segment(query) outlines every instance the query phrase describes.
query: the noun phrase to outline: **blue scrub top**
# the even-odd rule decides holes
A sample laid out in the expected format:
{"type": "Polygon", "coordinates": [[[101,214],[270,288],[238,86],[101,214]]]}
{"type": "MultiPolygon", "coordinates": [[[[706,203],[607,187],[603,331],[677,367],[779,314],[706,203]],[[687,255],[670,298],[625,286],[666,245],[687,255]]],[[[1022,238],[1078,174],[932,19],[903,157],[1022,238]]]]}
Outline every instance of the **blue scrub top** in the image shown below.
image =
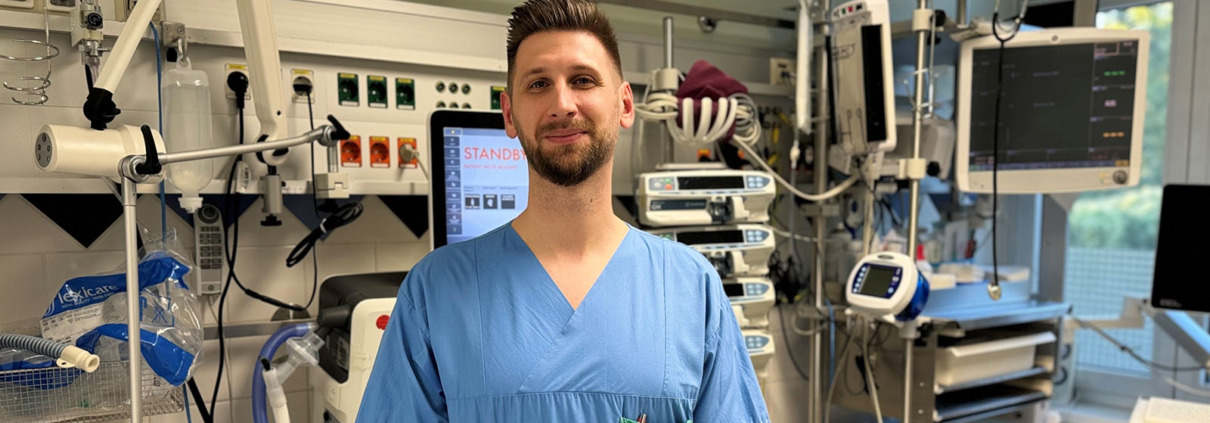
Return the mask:
{"type": "Polygon", "coordinates": [[[524,241],[509,224],[470,241],[446,246],[431,252],[412,269],[402,285],[358,413],[357,422],[616,422],[646,414],[648,423],[768,422],[767,411],[738,325],[715,269],[698,253],[688,247],[632,228],[578,308],[574,310],[524,241]]]}

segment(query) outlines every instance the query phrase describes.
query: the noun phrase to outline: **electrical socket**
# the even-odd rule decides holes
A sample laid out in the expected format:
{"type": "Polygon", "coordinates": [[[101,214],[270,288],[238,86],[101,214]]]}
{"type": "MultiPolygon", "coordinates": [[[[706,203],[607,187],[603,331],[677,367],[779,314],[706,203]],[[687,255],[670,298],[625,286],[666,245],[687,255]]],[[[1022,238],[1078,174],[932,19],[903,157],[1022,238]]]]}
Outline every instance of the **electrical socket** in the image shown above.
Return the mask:
{"type": "Polygon", "coordinates": [[[791,86],[794,84],[793,79],[790,75],[795,74],[797,66],[796,59],[775,57],[770,57],[770,84],[777,85],[791,86]]]}
{"type": "MultiPolygon", "coordinates": [[[[248,66],[243,64],[225,64],[225,72],[223,78],[219,81],[225,88],[226,98],[230,100],[236,100],[236,93],[226,84],[227,79],[232,73],[239,72],[244,73],[246,77],[249,73],[248,66]]],[[[244,97],[245,101],[246,102],[251,100],[251,91],[250,87],[244,97]]]]}
{"type": "Polygon", "coordinates": [[[291,69],[289,78],[290,84],[287,88],[291,94],[292,102],[304,104],[308,103],[308,95],[301,93],[294,87],[302,83],[311,87],[310,100],[310,104],[316,104],[318,94],[315,85],[315,78],[313,70],[303,69],[291,69]]]}

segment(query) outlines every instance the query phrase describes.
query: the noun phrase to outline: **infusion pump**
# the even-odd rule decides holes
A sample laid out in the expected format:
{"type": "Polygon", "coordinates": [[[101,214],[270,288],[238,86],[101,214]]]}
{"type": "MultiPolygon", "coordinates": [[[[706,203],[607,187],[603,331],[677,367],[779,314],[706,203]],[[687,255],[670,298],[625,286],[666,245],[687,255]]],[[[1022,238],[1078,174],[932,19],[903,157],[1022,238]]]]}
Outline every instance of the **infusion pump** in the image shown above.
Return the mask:
{"type": "Polygon", "coordinates": [[[754,330],[746,329],[741,331],[746,349],[748,353],[759,383],[763,385],[766,380],[768,375],[767,366],[775,354],[775,350],[773,338],[770,333],[764,330],[754,330]]]}
{"type": "Polygon", "coordinates": [[[636,194],[639,210],[639,223],[651,227],[702,225],[755,222],[765,222],[769,220],[768,210],[776,195],[776,185],[765,172],[726,169],[722,170],[692,170],[651,172],[638,175],[638,189],[636,194]]]}
{"type": "Polygon", "coordinates": [[[768,315],[775,302],[775,292],[773,284],[767,277],[737,277],[722,280],[724,290],[733,308],[737,308],[736,316],[742,328],[764,328],[768,326],[768,315]]]}
{"type": "Polygon", "coordinates": [[[703,254],[719,273],[720,278],[729,278],[743,276],[763,276],[769,272],[768,262],[775,248],[775,241],[771,227],[760,224],[735,224],[729,225],[671,228],[648,231],[654,235],[685,244],[703,254]]]}

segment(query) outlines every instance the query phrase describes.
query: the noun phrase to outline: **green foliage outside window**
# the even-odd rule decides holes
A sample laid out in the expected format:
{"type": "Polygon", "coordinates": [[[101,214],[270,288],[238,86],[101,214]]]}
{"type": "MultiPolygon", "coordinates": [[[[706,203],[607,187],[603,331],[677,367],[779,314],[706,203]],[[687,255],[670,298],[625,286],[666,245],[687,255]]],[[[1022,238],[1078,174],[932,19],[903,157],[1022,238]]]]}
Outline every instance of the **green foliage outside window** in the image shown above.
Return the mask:
{"type": "Polygon", "coordinates": [[[1083,193],[1073,207],[1069,219],[1068,244],[1073,247],[1140,250],[1154,250],[1156,243],[1163,179],[1164,144],[1166,139],[1166,128],[1172,17],[1172,3],[1160,3],[1148,6],[1140,6],[1098,13],[1097,26],[1101,28],[1147,30],[1151,35],[1148,69],[1142,171],[1139,185],[1131,188],[1083,193]]]}

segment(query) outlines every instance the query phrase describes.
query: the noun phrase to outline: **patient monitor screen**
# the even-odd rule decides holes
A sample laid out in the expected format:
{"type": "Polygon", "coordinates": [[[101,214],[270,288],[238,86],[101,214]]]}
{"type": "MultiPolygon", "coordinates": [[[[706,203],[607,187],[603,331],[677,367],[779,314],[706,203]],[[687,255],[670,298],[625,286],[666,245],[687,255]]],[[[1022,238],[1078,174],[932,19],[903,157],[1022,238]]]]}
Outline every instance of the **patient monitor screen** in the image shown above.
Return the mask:
{"type": "Polygon", "coordinates": [[[504,129],[468,128],[444,128],[445,170],[441,178],[446,190],[446,231],[449,244],[469,240],[510,222],[526,208],[528,188],[528,170],[526,157],[518,140],[507,136],[504,129]]]}
{"type": "Polygon", "coordinates": [[[990,171],[994,160],[998,162],[997,170],[1013,170],[1128,166],[1132,160],[1131,151],[1137,55],[1137,40],[1066,45],[1010,48],[1004,50],[1003,88],[1000,113],[998,157],[993,159],[993,132],[996,120],[995,104],[1000,50],[993,48],[973,51],[971,91],[969,167],[971,171],[990,171]]]}

